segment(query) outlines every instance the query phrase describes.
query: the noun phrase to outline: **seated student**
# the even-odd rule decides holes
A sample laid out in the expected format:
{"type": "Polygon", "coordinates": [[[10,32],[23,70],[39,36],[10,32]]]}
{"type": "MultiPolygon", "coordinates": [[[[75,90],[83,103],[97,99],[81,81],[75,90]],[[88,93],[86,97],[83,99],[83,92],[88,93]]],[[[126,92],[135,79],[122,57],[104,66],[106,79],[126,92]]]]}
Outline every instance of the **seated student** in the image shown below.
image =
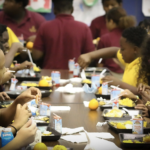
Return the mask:
{"type": "Polygon", "coordinates": [[[17,36],[17,37],[21,37],[22,34],[24,38],[24,40],[29,40],[34,41],[36,34],[39,28],[44,21],[45,23],[45,18],[39,14],[34,12],[31,12],[24,8],[28,5],[29,1],[30,0],[14,0],[8,1],[10,0],[5,0],[3,6],[3,10],[4,11],[0,12],[0,23],[6,25],[12,29],[13,31],[17,36]]]}
{"type": "Polygon", "coordinates": [[[68,69],[68,63],[69,59],[77,58],[82,54],[92,51],[95,49],[93,44],[92,41],[92,36],[89,28],[83,23],[74,20],[73,16],[71,15],[73,11],[73,0],[53,0],[54,6],[54,12],[56,15],[56,19],[52,21],[47,22],[42,25],[39,30],[35,41],[34,43],[33,52],[33,58],[34,60],[38,60],[42,58],[43,57],[44,58],[43,67],[45,69],[68,69]]]}
{"type": "MultiPolygon", "coordinates": [[[[115,7],[117,8],[112,8],[106,15],[106,25],[109,31],[109,32],[104,35],[101,36],[101,39],[98,46],[98,49],[100,49],[108,47],[112,47],[114,46],[119,47],[120,45],[120,40],[123,30],[128,28],[131,27],[135,26],[135,24],[136,22],[134,17],[132,16],[127,16],[126,12],[123,8],[119,7],[115,7]]],[[[104,59],[102,62],[103,66],[106,67],[112,71],[116,73],[123,73],[123,71],[119,65],[117,64],[115,59],[104,59]]]]}
{"type": "MultiPolygon", "coordinates": [[[[93,39],[95,39],[102,36],[103,35],[109,32],[106,26],[106,17],[105,15],[103,16],[97,17],[97,18],[93,20],[90,27],[93,37],[93,39]]],[[[105,12],[107,13],[108,11],[114,7],[117,7],[122,6],[122,0],[102,0],[103,7],[105,12]]]]}
{"type": "Polygon", "coordinates": [[[93,60],[101,58],[118,58],[119,61],[124,65],[125,69],[122,81],[112,76],[107,76],[103,78],[103,82],[112,81],[110,84],[118,86],[118,84],[121,88],[126,89],[128,89],[134,93],[137,93],[136,87],[138,83],[138,82],[142,81],[143,78],[140,79],[140,81],[138,81],[138,77],[141,60],[140,58],[141,54],[141,47],[145,39],[148,35],[145,29],[138,27],[132,27],[130,28],[125,30],[122,35],[120,43],[121,48],[119,51],[117,47],[106,48],[96,51],[86,54],[80,56],[78,60],[79,65],[83,68],[87,67],[89,63],[93,60]]]}
{"type": "MultiPolygon", "coordinates": [[[[5,67],[9,68],[13,61],[15,56],[18,51],[22,51],[23,47],[19,41],[17,41],[17,38],[11,30],[12,29],[10,29],[4,25],[0,25],[0,41],[1,45],[0,45],[1,47],[0,48],[4,51],[6,60],[5,61],[5,67]],[[11,48],[10,46],[11,44],[11,48]]],[[[18,66],[12,68],[10,69],[16,71],[20,70],[30,68],[33,64],[30,62],[26,61],[18,66]]]]}

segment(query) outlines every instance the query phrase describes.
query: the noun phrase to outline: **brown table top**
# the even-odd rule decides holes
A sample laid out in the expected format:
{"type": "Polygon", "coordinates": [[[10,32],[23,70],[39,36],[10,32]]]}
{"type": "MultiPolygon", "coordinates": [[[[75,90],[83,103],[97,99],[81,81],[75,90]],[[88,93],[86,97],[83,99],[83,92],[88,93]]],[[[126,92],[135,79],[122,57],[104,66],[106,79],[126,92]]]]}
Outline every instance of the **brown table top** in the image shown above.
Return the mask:
{"type": "MultiPolygon", "coordinates": [[[[72,110],[68,111],[59,111],[55,113],[59,115],[62,117],[62,123],[63,127],[73,128],[82,127],[88,132],[108,132],[112,134],[115,138],[115,139],[109,141],[115,142],[114,143],[119,147],[120,147],[120,143],[118,134],[116,133],[107,126],[109,125],[107,125],[100,127],[96,127],[97,122],[104,122],[104,120],[102,116],[102,112],[99,108],[95,111],[90,111],[89,108],[86,108],[83,103],[83,101],[88,101],[95,97],[95,95],[94,94],[90,94],[80,93],[72,95],[63,93],[57,92],[54,91],[50,96],[51,97],[44,98],[42,99],[43,101],[44,102],[52,104],[52,106],[70,106],[72,110]]],[[[86,144],[73,144],[73,143],[62,140],[60,140],[56,142],[43,142],[48,146],[54,146],[58,144],[63,145],[67,147],[71,147],[75,149],[73,150],[84,150],[86,144]]],[[[61,79],[65,79],[72,78],[72,75],[69,74],[68,71],[63,71],[62,69],[61,74],[61,79]]],[[[51,74],[51,70],[42,70],[42,75],[50,76],[51,74]]],[[[121,149],[126,150],[128,149],[123,149],[123,148],[121,149]]]]}

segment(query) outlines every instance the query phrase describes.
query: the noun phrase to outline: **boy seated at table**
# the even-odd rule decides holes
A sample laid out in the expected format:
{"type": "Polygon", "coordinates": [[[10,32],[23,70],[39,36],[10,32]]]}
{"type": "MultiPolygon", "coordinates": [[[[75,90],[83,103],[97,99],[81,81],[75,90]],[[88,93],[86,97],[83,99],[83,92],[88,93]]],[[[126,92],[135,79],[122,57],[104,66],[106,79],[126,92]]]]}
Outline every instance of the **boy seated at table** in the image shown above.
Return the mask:
{"type": "Polygon", "coordinates": [[[27,41],[34,41],[38,30],[42,23],[46,21],[44,17],[37,13],[33,12],[27,10],[26,7],[29,3],[29,0],[5,0],[3,6],[3,11],[0,12],[0,23],[6,25],[12,29],[15,34],[16,34],[18,38],[23,36],[24,40],[27,41]]]}
{"type": "MultiPolygon", "coordinates": [[[[93,37],[93,39],[95,39],[102,36],[103,35],[109,32],[106,26],[106,15],[104,15],[99,17],[98,17],[93,20],[90,27],[93,37]]],[[[103,8],[107,15],[107,13],[108,11],[115,7],[120,7],[118,6],[122,7],[122,0],[102,0],[103,8]]]]}
{"type": "Polygon", "coordinates": [[[69,59],[77,58],[82,54],[93,51],[95,49],[93,44],[92,41],[92,37],[91,32],[87,25],[83,23],[74,20],[73,16],[71,15],[73,11],[73,0],[53,0],[54,6],[54,12],[57,18],[53,20],[45,23],[41,26],[38,32],[36,39],[34,43],[33,52],[33,59],[36,60],[43,58],[43,66],[41,66],[45,69],[68,69],[68,63],[69,59]]]}
{"type": "MultiPolygon", "coordinates": [[[[125,10],[121,7],[114,7],[116,8],[112,8],[106,15],[106,25],[109,31],[109,33],[107,33],[104,35],[102,35],[100,41],[98,45],[98,49],[100,49],[108,47],[112,47],[114,46],[119,47],[120,45],[120,39],[123,31],[128,28],[131,27],[135,26],[136,22],[135,19],[136,18],[132,16],[128,16],[125,10]]],[[[114,72],[122,75],[123,71],[121,67],[119,65],[116,59],[103,59],[101,66],[106,67],[112,71],[114,72]]]]}
{"type": "MultiPolygon", "coordinates": [[[[143,75],[140,79],[140,81],[138,78],[141,61],[141,48],[143,43],[145,39],[148,35],[145,29],[144,29],[140,27],[132,27],[130,28],[125,30],[122,35],[120,42],[121,49],[119,51],[117,47],[106,48],[96,51],[86,54],[80,56],[78,60],[79,65],[83,68],[86,68],[93,60],[101,58],[117,58],[121,64],[125,67],[124,73],[122,81],[112,76],[107,76],[102,79],[103,82],[113,81],[109,84],[117,86],[124,89],[128,89],[134,93],[136,94],[137,93],[136,86],[143,81],[143,75]]],[[[148,56],[149,58],[150,56],[150,55],[148,56]]]]}
{"type": "MultiPolygon", "coordinates": [[[[0,25],[0,46],[2,47],[0,47],[3,51],[5,55],[5,67],[9,68],[13,61],[15,56],[18,51],[22,51],[23,50],[23,46],[21,44],[17,39],[17,38],[14,33],[13,33],[11,29],[10,29],[4,25],[0,25]]],[[[19,65],[20,66],[16,66],[12,68],[10,69],[16,71],[20,70],[25,69],[26,69],[30,68],[33,64],[31,62],[25,61],[25,62],[19,65]]]]}

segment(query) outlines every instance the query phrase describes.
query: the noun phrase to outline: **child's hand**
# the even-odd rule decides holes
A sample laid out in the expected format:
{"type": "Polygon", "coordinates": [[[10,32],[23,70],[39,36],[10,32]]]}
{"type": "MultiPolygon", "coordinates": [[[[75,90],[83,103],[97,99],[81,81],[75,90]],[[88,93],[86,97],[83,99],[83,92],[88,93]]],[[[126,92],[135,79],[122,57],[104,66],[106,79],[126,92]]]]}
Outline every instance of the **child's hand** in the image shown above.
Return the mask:
{"type": "Polygon", "coordinates": [[[147,88],[148,89],[150,90],[150,86],[146,85],[145,85],[142,83],[140,83],[137,89],[138,91],[138,93],[144,92],[147,88]]]}
{"type": "Polygon", "coordinates": [[[139,105],[135,106],[135,109],[140,110],[142,110],[142,116],[145,117],[150,117],[148,112],[148,108],[143,104],[137,104],[139,105]]]}
{"type": "Polygon", "coordinates": [[[10,97],[6,94],[8,93],[2,92],[0,94],[0,101],[10,100],[10,97]]]}
{"type": "Polygon", "coordinates": [[[135,99],[136,101],[137,97],[137,96],[132,93],[132,92],[127,89],[123,91],[120,93],[121,98],[122,97],[127,97],[125,98],[135,99]]]}
{"type": "Polygon", "coordinates": [[[23,147],[28,145],[32,143],[33,142],[34,142],[35,137],[37,129],[36,124],[33,123],[33,125],[31,120],[30,119],[19,131],[17,134],[16,139],[17,142],[21,144],[20,148],[21,147],[23,147]]]}
{"type": "Polygon", "coordinates": [[[121,82],[122,81],[112,76],[107,76],[101,79],[103,83],[104,82],[109,82],[111,83],[107,83],[110,85],[119,86],[121,82]],[[111,80],[112,82],[110,82],[111,80]]]}
{"type": "Polygon", "coordinates": [[[142,100],[145,105],[149,100],[150,102],[150,90],[145,90],[147,91],[142,91],[141,94],[142,100]]]}
{"type": "Polygon", "coordinates": [[[34,66],[33,65],[31,62],[26,61],[22,63],[18,66],[17,67],[17,71],[19,70],[28,69],[29,69],[34,66]]]}
{"type": "Polygon", "coordinates": [[[16,112],[13,125],[15,126],[18,131],[26,122],[27,124],[27,122],[29,118],[32,114],[31,113],[28,109],[27,103],[26,105],[25,103],[22,107],[20,104],[18,104],[16,110],[16,112]]]}
{"type": "Polygon", "coordinates": [[[84,69],[84,68],[88,67],[92,60],[89,54],[83,54],[81,55],[80,55],[78,59],[78,63],[80,66],[80,67],[84,69]]]}
{"type": "Polygon", "coordinates": [[[12,78],[14,77],[14,74],[8,71],[4,73],[2,81],[2,84],[4,84],[12,78]]]}
{"type": "Polygon", "coordinates": [[[16,100],[18,103],[23,105],[28,102],[34,99],[36,99],[36,95],[38,94],[40,99],[41,99],[41,91],[39,89],[32,87],[30,88],[25,91],[20,95],[16,98],[16,100]]]}

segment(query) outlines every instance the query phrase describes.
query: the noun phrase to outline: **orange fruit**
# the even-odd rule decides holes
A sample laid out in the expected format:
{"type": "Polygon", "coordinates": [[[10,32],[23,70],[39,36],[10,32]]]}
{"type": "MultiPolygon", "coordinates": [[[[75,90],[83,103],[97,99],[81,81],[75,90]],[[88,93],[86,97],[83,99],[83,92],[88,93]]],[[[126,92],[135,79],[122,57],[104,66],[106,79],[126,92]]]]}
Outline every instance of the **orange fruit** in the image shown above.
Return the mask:
{"type": "Polygon", "coordinates": [[[44,79],[39,81],[39,86],[42,87],[48,87],[49,85],[48,81],[44,79]]]}
{"type": "Polygon", "coordinates": [[[28,49],[32,49],[33,47],[33,42],[28,42],[26,45],[26,46],[28,49]]]}
{"type": "Polygon", "coordinates": [[[43,143],[37,143],[34,147],[34,149],[32,150],[48,150],[47,146],[43,143]]]}
{"type": "Polygon", "coordinates": [[[92,110],[96,110],[99,106],[99,104],[97,100],[96,99],[92,99],[89,104],[89,108],[92,110]]]}
{"type": "Polygon", "coordinates": [[[98,92],[101,96],[102,94],[102,88],[101,86],[98,90],[98,92]]]}

